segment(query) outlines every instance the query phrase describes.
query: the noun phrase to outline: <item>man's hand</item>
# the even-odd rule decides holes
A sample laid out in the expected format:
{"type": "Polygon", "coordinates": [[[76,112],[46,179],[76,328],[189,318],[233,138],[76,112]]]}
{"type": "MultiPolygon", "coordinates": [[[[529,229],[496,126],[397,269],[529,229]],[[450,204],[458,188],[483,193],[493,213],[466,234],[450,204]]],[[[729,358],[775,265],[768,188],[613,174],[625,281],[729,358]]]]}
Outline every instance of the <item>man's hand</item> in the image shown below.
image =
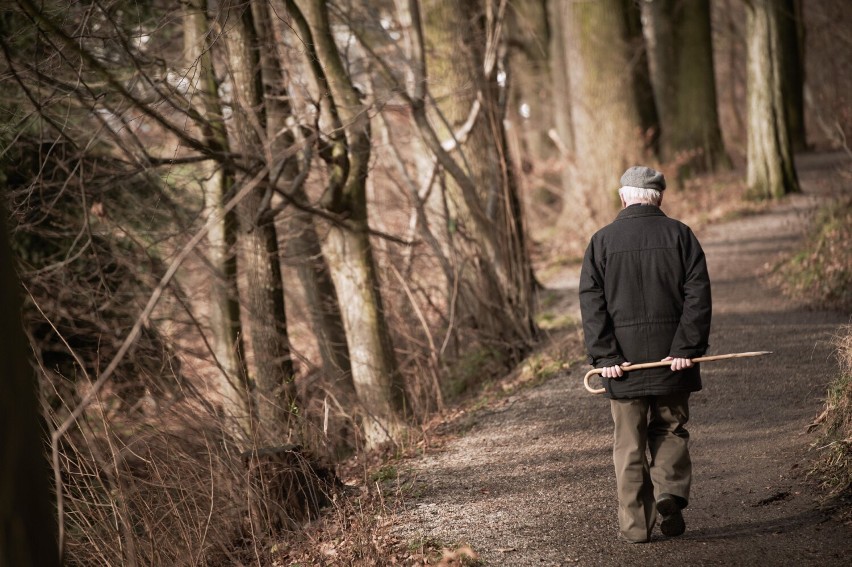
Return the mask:
{"type": "Polygon", "coordinates": [[[674,358],[671,356],[669,356],[661,360],[665,362],[671,361],[671,371],[679,371],[683,370],[687,368],[692,368],[694,365],[691,359],[685,358],[674,358]]]}
{"type": "Polygon", "coordinates": [[[616,365],[608,367],[603,367],[601,375],[605,378],[619,378],[623,376],[623,372],[622,368],[632,365],[630,362],[625,362],[620,365],[616,365]]]}

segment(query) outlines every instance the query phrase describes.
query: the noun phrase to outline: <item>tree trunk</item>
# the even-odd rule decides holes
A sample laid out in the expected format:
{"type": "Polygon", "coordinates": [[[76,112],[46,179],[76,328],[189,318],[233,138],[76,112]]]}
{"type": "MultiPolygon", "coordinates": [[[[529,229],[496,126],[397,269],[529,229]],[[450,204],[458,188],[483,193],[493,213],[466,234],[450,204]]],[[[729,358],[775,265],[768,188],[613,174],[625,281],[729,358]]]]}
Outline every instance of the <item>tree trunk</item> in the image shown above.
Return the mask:
{"type": "Polygon", "coordinates": [[[680,173],[705,172],[730,167],[730,163],[724,149],[718,119],[711,34],[709,0],[656,0],[644,4],[650,25],[646,26],[651,62],[652,79],[661,125],[661,156],[666,161],[682,164],[680,173]]]}
{"type": "MultiPolygon", "coordinates": [[[[334,386],[343,403],[351,402],[355,396],[345,332],[334,286],[318,238],[311,213],[293,205],[286,218],[285,253],[288,260],[295,268],[302,287],[314,334],[317,341],[325,375],[334,386]]],[[[287,88],[288,83],[281,52],[277,49],[281,44],[280,20],[272,14],[268,3],[253,0],[252,6],[258,26],[259,42],[261,46],[261,66],[265,95],[264,99],[267,116],[267,136],[270,141],[271,178],[278,181],[279,189],[290,194],[291,198],[303,204],[308,202],[302,186],[297,179],[301,173],[293,150],[297,143],[294,131],[287,123],[293,112],[287,88]]]]}
{"type": "MultiPolygon", "coordinates": [[[[264,442],[281,442],[289,432],[294,400],[294,371],[289,346],[277,234],[273,219],[267,213],[270,201],[270,187],[259,187],[239,203],[237,210],[239,225],[238,241],[240,270],[242,275],[240,295],[248,312],[255,381],[255,404],[264,442]]],[[[248,157],[268,157],[268,148],[263,141],[266,123],[263,101],[257,36],[252,13],[248,5],[229,5],[226,41],[234,101],[234,133],[240,153],[248,157]]],[[[249,164],[250,168],[259,167],[259,162],[249,164]]]]}
{"type": "Polygon", "coordinates": [[[807,148],[804,112],[804,85],[805,79],[804,28],[802,20],[802,0],[780,0],[782,4],[778,20],[782,50],[783,90],[785,102],[785,112],[793,151],[801,151],[807,148]]]}
{"type": "Polygon", "coordinates": [[[343,395],[345,401],[350,393],[354,393],[349,355],[341,313],[334,284],[315,229],[312,215],[301,210],[293,210],[288,217],[288,231],[286,236],[285,253],[289,264],[295,268],[305,295],[306,305],[319,350],[325,375],[335,385],[338,394],[343,395]]]}
{"type": "Polygon", "coordinates": [[[404,414],[406,406],[404,386],[397,367],[392,344],[384,316],[383,306],[377,287],[377,281],[370,244],[366,232],[366,222],[349,222],[345,227],[331,226],[322,244],[343,309],[342,313],[348,341],[353,380],[359,401],[366,415],[364,422],[364,435],[368,446],[399,438],[403,427],[400,417],[404,414]]]}
{"type": "Polygon", "coordinates": [[[574,152],[568,178],[571,184],[564,189],[563,225],[573,227],[578,235],[587,236],[602,224],[610,221],[619,204],[615,190],[620,176],[627,167],[641,163],[652,153],[653,141],[657,128],[650,124],[653,114],[647,106],[647,96],[642,95],[642,76],[647,77],[647,70],[641,69],[644,60],[636,55],[636,16],[629,11],[638,9],[628,0],[602,0],[593,2],[572,2],[563,7],[564,43],[570,88],[574,152]]]}
{"type": "Polygon", "coordinates": [[[369,117],[346,71],[332,36],[327,5],[323,0],[301,0],[289,3],[298,25],[308,27],[302,32],[310,51],[307,57],[316,58],[312,70],[327,99],[329,116],[325,117],[334,128],[343,127],[346,140],[337,139],[338,147],[346,152],[346,163],[328,160],[332,171],[325,205],[330,212],[346,218],[338,223],[329,223],[322,245],[337,292],[348,344],[354,385],[365,416],[364,435],[368,446],[399,438],[405,426],[401,418],[407,405],[403,381],[398,369],[389,332],[386,323],[369,239],[366,199],[366,185],[371,147],[369,117]]]}
{"type": "MultiPolygon", "coordinates": [[[[208,161],[200,165],[201,183],[207,215],[223,219],[209,230],[206,257],[211,273],[209,307],[214,353],[219,365],[217,389],[221,397],[224,414],[236,420],[241,433],[247,435],[251,432],[247,373],[240,320],[235,249],[236,239],[236,215],[232,211],[223,216],[221,211],[234,180],[232,168],[227,163],[208,161]]],[[[206,123],[200,125],[206,143],[221,153],[228,152],[228,143],[208,39],[209,25],[206,0],[191,0],[185,5],[184,40],[188,67],[195,69],[187,75],[194,77],[192,97],[206,123]]]]}
{"type": "Polygon", "coordinates": [[[3,391],[0,397],[0,566],[28,565],[60,566],[60,553],[57,547],[57,523],[53,489],[48,480],[48,463],[45,457],[45,425],[39,407],[35,374],[26,354],[31,351],[23,331],[21,316],[20,288],[6,228],[7,210],[4,203],[0,208],[0,282],[0,310],[5,315],[0,330],[0,355],[3,361],[2,383],[3,391]]]}
{"type": "Polygon", "coordinates": [[[785,116],[781,38],[778,21],[782,14],[782,6],[773,0],[752,0],[747,6],[747,93],[748,120],[747,181],[749,195],[757,199],[776,198],[800,190],[792,156],[792,148],[785,116]]]}

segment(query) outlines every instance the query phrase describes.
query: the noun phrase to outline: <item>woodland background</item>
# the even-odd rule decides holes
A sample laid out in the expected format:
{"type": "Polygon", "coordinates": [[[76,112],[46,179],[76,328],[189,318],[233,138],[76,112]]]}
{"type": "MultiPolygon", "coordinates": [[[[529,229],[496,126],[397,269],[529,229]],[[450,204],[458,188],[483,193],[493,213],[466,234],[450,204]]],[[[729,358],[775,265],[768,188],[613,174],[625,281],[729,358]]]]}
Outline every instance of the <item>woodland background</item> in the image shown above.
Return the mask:
{"type": "MultiPolygon", "coordinates": [[[[668,176],[667,211],[696,224],[798,191],[793,152],[848,149],[852,128],[852,17],[844,0],[459,0],[230,0],[43,2],[16,0],[0,8],[0,175],[9,241],[2,263],[4,314],[22,312],[21,326],[11,316],[1,340],[13,379],[4,400],[4,472],[28,487],[0,502],[29,510],[4,543],[7,560],[56,557],[54,539],[68,564],[225,564],[272,561],[276,547],[342,491],[335,468],[357,456],[411,448],[433,418],[495,376],[503,375],[575,323],[542,307],[547,271],[579,260],[589,235],[616,214],[618,177],[631,164],[650,164],[668,176]],[[41,478],[41,454],[19,457],[40,443],[36,412],[44,419],[50,467],[41,478]],[[38,407],[32,399],[32,367],[38,380],[38,407]]],[[[850,303],[843,279],[827,302],[843,309],[850,303]]]]}

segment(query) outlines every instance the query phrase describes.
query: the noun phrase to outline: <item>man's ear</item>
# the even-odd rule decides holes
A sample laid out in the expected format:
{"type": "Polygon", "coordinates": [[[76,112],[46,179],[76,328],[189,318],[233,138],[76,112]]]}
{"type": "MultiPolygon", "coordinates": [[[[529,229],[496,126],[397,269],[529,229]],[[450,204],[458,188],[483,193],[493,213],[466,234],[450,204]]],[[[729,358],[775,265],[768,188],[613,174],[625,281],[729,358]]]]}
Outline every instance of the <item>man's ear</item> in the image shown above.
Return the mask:
{"type": "Polygon", "coordinates": [[[619,196],[621,203],[622,209],[626,208],[627,204],[620,192],[619,195],[619,196]]]}

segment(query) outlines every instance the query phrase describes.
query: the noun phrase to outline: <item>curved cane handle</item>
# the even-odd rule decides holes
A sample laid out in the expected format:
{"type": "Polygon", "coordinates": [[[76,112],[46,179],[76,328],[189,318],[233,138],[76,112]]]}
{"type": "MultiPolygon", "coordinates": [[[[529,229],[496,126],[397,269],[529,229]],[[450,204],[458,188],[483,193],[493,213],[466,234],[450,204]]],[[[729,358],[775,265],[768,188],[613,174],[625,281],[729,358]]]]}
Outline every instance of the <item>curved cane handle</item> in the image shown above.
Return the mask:
{"type": "Polygon", "coordinates": [[[598,375],[602,374],[602,369],[595,368],[587,372],[583,379],[584,385],[587,391],[593,394],[600,394],[606,392],[605,388],[595,389],[590,386],[589,382],[589,378],[594,375],[598,375]]]}

